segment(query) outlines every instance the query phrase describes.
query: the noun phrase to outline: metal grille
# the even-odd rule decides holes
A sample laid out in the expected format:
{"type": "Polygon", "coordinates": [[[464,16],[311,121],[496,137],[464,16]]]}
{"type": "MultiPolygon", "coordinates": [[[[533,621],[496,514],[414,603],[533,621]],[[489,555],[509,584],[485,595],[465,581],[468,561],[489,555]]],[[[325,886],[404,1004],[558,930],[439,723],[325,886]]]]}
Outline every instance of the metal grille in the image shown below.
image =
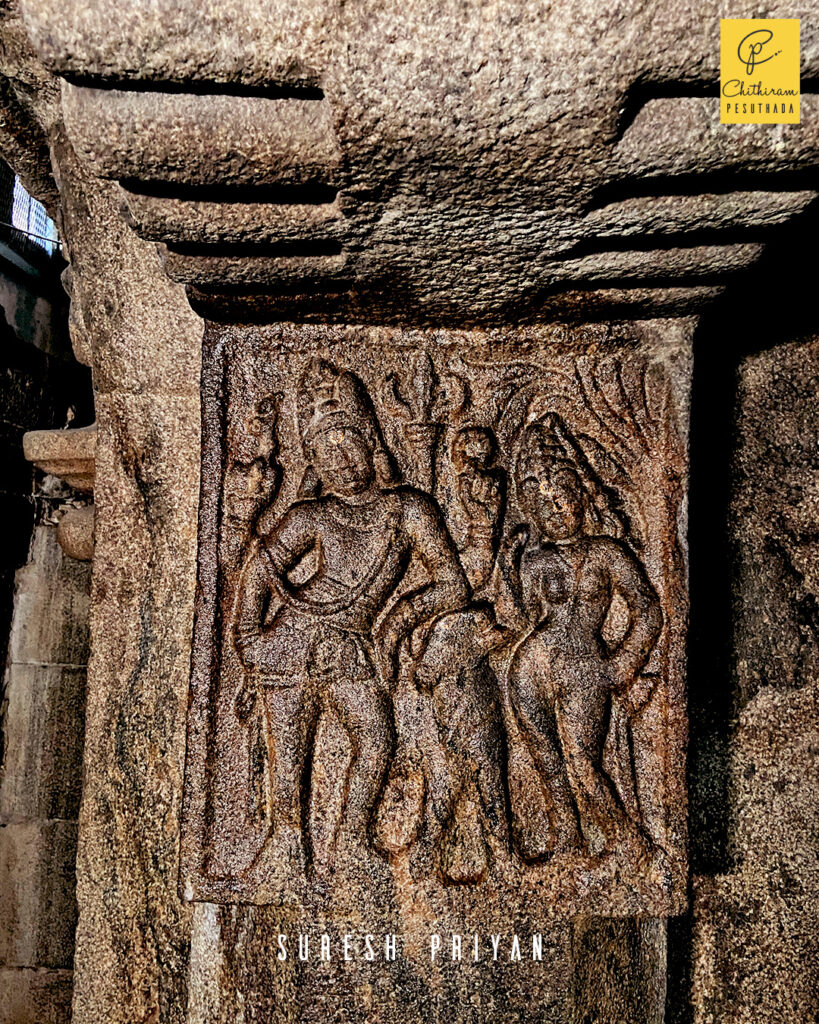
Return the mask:
{"type": "Polygon", "coordinates": [[[35,267],[44,269],[60,258],[61,247],[55,223],[48,215],[42,203],[30,196],[12,170],[6,163],[0,160],[0,240],[35,267]]]}

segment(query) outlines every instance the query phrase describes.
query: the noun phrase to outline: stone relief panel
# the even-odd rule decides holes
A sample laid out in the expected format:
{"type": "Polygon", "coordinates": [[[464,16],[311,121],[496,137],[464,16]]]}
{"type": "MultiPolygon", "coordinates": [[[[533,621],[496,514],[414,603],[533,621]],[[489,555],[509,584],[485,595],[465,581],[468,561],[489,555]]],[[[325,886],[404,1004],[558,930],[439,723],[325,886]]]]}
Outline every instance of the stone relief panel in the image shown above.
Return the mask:
{"type": "Polygon", "coordinates": [[[375,902],[491,900],[564,913],[668,913],[681,906],[685,887],[683,650],[686,609],[684,549],[688,349],[680,329],[646,324],[475,333],[301,326],[207,328],[203,375],[203,467],[198,608],[190,705],[181,883],[186,899],[321,907],[362,893],[375,902]]]}

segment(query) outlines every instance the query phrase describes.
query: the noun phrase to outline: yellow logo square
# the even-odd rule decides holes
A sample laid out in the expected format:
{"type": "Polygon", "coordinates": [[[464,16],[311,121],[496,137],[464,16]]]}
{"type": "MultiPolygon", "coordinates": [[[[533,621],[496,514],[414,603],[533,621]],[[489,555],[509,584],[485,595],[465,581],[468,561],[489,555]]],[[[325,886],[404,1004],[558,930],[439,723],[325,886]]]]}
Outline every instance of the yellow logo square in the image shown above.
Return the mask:
{"type": "Polygon", "coordinates": [[[800,19],[721,19],[720,104],[721,122],[725,124],[769,124],[800,123],[800,19]]]}

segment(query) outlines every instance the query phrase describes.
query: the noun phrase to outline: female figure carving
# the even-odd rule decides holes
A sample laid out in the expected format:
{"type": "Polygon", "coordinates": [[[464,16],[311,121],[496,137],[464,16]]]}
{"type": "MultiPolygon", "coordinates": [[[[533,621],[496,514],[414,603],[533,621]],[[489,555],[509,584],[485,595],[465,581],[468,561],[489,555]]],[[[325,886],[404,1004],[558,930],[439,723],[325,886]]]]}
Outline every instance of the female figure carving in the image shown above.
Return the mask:
{"type": "Polygon", "coordinates": [[[602,762],[614,702],[640,699],[646,684],[640,677],[662,628],[660,601],[639,560],[624,539],[623,521],[559,416],[551,414],[523,431],[514,472],[518,502],[528,521],[506,541],[502,554],[502,570],[507,586],[504,610],[522,634],[509,661],[508,682],[513,731],[523,741],[537,770],[523,778],[510,763],[510,789],[518,850],[531,861],[582,845],[605,853],[626,842],[646,846],[640,824],[626,806],[602,762]],[[604,640],[604,626],[617,594],[628,611],[623,635],[611,645],[604,640]],[[547,798],[549,822],[538,821],[538,786],[547,798]]]}

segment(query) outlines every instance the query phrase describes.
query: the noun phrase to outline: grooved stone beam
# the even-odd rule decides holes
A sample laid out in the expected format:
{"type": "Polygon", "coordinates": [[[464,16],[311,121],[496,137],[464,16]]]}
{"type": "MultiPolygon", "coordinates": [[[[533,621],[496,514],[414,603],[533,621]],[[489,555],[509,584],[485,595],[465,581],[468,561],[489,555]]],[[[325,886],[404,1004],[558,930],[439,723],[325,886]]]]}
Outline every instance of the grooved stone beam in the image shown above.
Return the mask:
{"type": "MultiPolygon", "coordinates": [[[[647,287],[634,284],[626,287],[599,287],[584,289],[572,287],[540,297],[538,308],[540,317],[577,321],[583,318],[596,319],[602,317],[628,316],[639,319],[662,313],[669,316],[683,316],[701,311],[725,293],[725,286],[706,285],[657,287],[647,287]]],[[[276,294],[270,291],[263,294],[246,293],[239,306],[231,296],[220,297],[215,288],[190,286],[189,295],[194,308],[219,319],[235,315],[239,308],[243,313],[252,312],[255,318],[282,321],[300,319],[307,323],[352,322],[361,317],[361,304],[342,278],[338,288],[276,294]]]]}
{"type": "MultiPolygon", "coordinates": [[[[612,53],[618,55],[621,75],[633,69],[636,77],[648,82],[713,81],[718,75],[720,18],[750,17],[746,0],[702,0],[687,5],[676,0],[619,0],[618,4],[593,6],[582,0],[564,0],[559,4],[545,4],[536,0],[507,0],[502,4],[391,0],[372,6],[334,0],[159,0],[20,0],[28,32],[43,59],[59,73],[137,80],[202,80],[259,84],[276,82],[314,84],[343,56],[350,43],[371,45],[370,34],[378,40],[380,52],[390,59],[401,55],[409,39],[422,44],[424,36],[435,41],[440,62],[472,47],[474,26],[481,50],[499,49],[512,27],[518,30],[515,47],[507,47],[504,55],[511,63],[531,54],[548,61],[542,39],[561,49],[584,48],[599,60],[612,53]]],[[[782,0],[765,5],[766,17],[802,17],[802,47],[805,74],[815,73],[819,63],[819,31],[804,9],[782,0]]],[[[555,71],[564,81],[574,68],[561,64],[555,71]]]]}
{"type": "Polygon", "coordinates": [[[583,315],[590,318],[602,315],[631,315],[636,318],[646,315],[648,311],[675,316],[698,312],[724,294],[726,286],[696,285],[692,286],[646,287],[634,286],[621,288],[613,287],[559,292],[549,296],[544,301],[542,313],[558,317],[566,313],[572,313],[577,317],[583,315]]]}
{"type": "Polygon", "coordinates": [[[819,158],[819,94],[805,94],[801,100],[801,125],[794,131],[790,125],[731,125],[728,130],[720,122],[718,97],[674,97],[651,99],[643,106],[615,150],[614,159],[619,178],[695,175],[730,171],[748,173],[767,171],[808,171],[814,169],[819,158]]]}
{"type": "Polygon", "coordinates": [[[237,242],[270,244],[286,240],[336,239],[344,232],[344,220],[338,202],[310,204],[242,203],[224,203],[201,201],[190,201],[142,195],[126,191],[127,217],[133,228],[145,238],[170,243],[189,243],[212,244],[237,242]]]}
{"type": "MultiPolygon", "coordinates": [[[[804,96],[802,126],[719,126],[716,91],[720,17],[748,15],[737,0],[682,5],[678,0],[617,0],[616,9],[589,9],[588,0],[483,2],[385,0],[373,11],[337,0],[318,5],[307,0],[144,0],[127,5],[104,0],[21,0],[25,28],[39,57],[64,78],[62,108],[70,138],[85,168],[125,187],[129,222],[142,237],[170,246],[166,267],[172,279],[215,292],[221,282],[233,295],[282,290],[309,296],[291,315],[312,317],[318,282],[342,279],[360,317],[402,322],[411,308],[419,319],[493,323],[541,316],[545,290],[585,289],[590,280],[616,286],[718,276],[753,262],[757,253],[723,247],[748,241],[749,229],[782,225],[811,203],[803,181],[819,158],[819,97],[804,96]],[[601,256],[638,234],[677,235],[719,231],[719,237],[690,239],[720,245],[700,252],[662,252],[632,256],[601,256]],[[759,190],[748,202],[714,195],[744,187],[759,190]],[[783,185],[804,190],[765,200],[764,192],[783,185]],[[673,194],[640,201],[648,192],[673,194]]],[[[816,32],[806,24],[802,42],[805,76],[819,68],[816,32]]],[[[345,300],[326,302],[327,316],[338,320],[345,300]]],[[[768,7],[769,17],[790,13],[785,2],[768,7]]]]}
{"type": "Polygon", "coordinates": [[[64,84],[63,107],[67,129],[79,156],[89,163],[95,173],[103,177],[196,186],[267,185],[313,181],[327,182],[340,159],[340,150],[334,137],[329,105],[321,100],[273,99],[262,97],[102,90],[64,84]]]}
{"type": "Polygon", "coordinates": [[[723,246],[698,246],[681,248],[618,251],[597,253],[575,260],[569,260],[557,265],[555,272],[556,279],[595,281],[602,280],[634,281],[659,278],[710,277],[744,269],[754,264],[761,255],[765,246],[749,243],[723,246]]]}
{"type": "Polygon", "coordinates": [[[168,251],[165,260],[165,271],[172,280],[188,284],[197,284],[202,286],[224,284],[261,284],[274,288],[278,286],[289,286],[298,281],[333,280],[344,272],[347,260],[343,255],[331,256],[280,257],[270,256],[190,256],[168,251]]]}
{"type": "Polygon", "coordinates": [[[27,29],[45,61],[63,73],[100,73],[112,78],[179,80],[201,77],[217,81],[259,82],[277,78],[316,81],[319,60],[335,20],[339,4],[294,3],[290,0],[133,0],[125,5],[117,0],[99,0],[90,4],[60,1],[60,19],[54,19],[54,4],[48,0],[35,0],[21,5],[27,29]]]}
{"type": "Polygon", "coordinates": [[[819,194],[814,191],[805,190],[792,192],[740,191],[717,194],[649,196],[633,198],[613,203],[589,213],[582,224],[588,237],[605,238],[639,235],[683,233],[708,230],[724,230],[774,226],[786,222],[803,211],[819,194]]]}

